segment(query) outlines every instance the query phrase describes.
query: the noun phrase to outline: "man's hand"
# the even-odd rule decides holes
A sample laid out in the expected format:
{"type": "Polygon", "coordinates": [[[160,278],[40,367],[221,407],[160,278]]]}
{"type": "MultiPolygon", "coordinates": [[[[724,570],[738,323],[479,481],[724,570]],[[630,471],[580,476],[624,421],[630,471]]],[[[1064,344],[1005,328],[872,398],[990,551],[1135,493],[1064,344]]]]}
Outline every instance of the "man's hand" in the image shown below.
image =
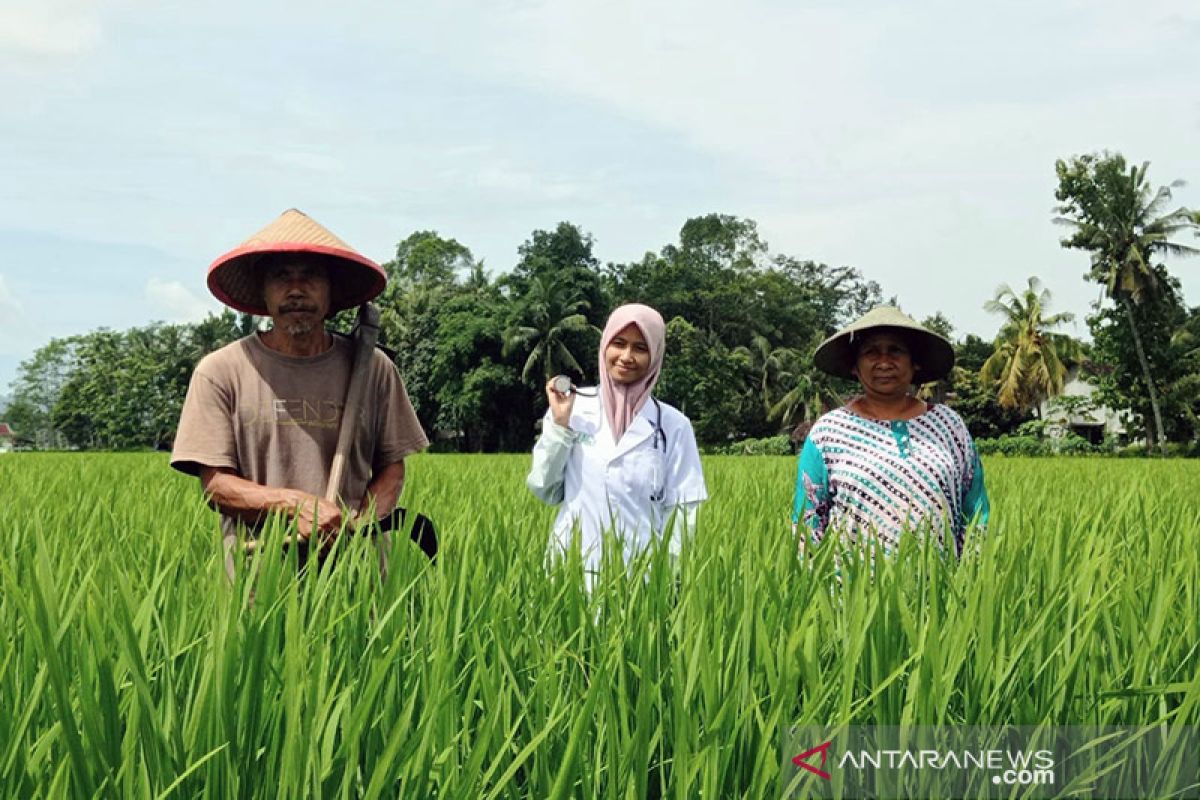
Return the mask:
{"type": "Polygon", "coordinates": [[[315,530],[324,541],[330,541],[336,537],[340,530],[343,520],[342,508],[337,504],[316,496],[298,492],[299,497],[293,512],[293,517],[297,523],[298,535],[303,542],[309,540],[315,530]]]}
{"type": "Polygon", "coordinates": [[[314,529],[323,540],[330,541],[340,531],[344,516],[342,508],[337,504],[300,490],[259,485],[245,479],[231,469],[201,467],[201,482],[212,503],[224,513],[237,517],[252,525],[257,524],[273,511],[283,512],[296,521],[299,537],[303,542],[312,537],[314,529]]]}
{"type": "Polygon", "coordinates": [[[554,422],[564,428],[569,428],[570,417],[574,401],[574,392],[569,392],[564,394],[556,391],[553,387],[554,380],[552,377],[547,383],[545,389],[554,422]]]}

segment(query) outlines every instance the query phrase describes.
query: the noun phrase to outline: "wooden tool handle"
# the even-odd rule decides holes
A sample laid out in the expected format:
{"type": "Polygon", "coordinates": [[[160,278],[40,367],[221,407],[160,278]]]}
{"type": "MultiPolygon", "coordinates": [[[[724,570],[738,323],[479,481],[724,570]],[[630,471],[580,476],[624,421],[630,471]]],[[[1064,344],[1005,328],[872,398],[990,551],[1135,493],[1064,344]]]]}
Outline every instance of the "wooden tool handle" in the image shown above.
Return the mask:
{"type": "Polygon", "coordinates": [[[352,370],[342,414],[338,440],[325,493],[325,499],[336,502],[340,496],[345,467],[357,430],[358,419],[370,373],[373,353],[378,336],[380,316],[378,309],[372,303],[365,303],[359,309],[358,324],[354,333],[354,350],[352,370]]]}

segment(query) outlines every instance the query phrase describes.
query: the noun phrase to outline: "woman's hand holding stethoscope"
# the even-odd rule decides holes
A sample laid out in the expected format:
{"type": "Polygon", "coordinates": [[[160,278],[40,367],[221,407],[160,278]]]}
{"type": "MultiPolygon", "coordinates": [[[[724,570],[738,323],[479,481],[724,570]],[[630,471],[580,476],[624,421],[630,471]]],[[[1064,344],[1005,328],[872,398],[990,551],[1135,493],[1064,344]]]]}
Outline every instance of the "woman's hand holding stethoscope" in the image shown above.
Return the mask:
{"type": "Polygon", "coordinates": [[[574,402],[574,387],[566,376],[559,375],[547,381],[546,388],[547,397],[554,422],[564,428],[569,428],[570,417],[574,402]]]}

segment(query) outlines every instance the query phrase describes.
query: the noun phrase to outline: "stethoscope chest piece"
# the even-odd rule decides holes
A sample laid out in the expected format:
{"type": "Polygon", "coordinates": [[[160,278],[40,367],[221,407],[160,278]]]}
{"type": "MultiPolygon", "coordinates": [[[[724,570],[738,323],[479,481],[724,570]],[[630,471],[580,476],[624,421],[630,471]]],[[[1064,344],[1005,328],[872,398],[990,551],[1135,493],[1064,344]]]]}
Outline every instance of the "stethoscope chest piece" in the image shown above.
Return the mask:
{"type": "Polygon", "coordinates": [[[599,391],[589,392],[585,392],[581,391],[573,384],[568,376],[564,375],[558,375],[553,378],[551,382],[551,388],[559,394],[564,395],[573,393],[580,396],[591,397],[596,397],[599,391]]]}

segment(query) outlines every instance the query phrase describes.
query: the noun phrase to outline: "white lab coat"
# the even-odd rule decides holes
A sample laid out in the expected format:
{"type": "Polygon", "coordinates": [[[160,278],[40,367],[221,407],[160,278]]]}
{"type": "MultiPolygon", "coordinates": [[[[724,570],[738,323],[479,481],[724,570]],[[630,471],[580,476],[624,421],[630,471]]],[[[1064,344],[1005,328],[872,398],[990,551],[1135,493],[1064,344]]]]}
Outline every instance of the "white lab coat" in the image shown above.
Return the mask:
{"type": "Polygon", "coordinates": [[[619,441],[615,442],[599,397],[576,394],[568,429],[555,424],[548,412],[543,421],[543,431],[533,451],[533,465],[526,482],[530,490],[545,503],[560,505],[554,528],[554,541],[563,548],[570,546],[574,525],[579,525],[584,562],[593,571],[600,561],[603,534],[611,529],[623,539],[627,558],[663,532],[675,512],[670,548],[676,553],[681,529],[691,530],[699,504],[708,497],[692,426],[686,416],[668,404],[648,399],[619,441]],[[660,408],[662,437],[654,434],[660,408]]]}

